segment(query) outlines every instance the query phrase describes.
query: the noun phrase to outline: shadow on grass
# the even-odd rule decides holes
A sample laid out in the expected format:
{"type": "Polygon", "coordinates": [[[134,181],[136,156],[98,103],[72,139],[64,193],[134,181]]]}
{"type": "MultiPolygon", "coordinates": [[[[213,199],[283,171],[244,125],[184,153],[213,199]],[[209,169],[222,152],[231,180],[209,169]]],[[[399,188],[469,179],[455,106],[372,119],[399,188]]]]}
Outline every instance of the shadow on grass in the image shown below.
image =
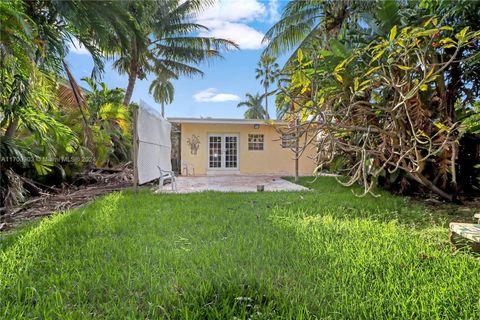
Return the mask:
{"type": "Polygon", "coordinates": [[[464,254],[452,255],[448,242],[443,237],[445,231],[441,228],[433,228],[427,232],[409,228],[394,222],[380,222],[366,218],[342,219],[331,213],[323,215],[309,215],[299,211],[277,209],[269,218],[274,226],[289,233],[295,233],[295,245],[305,253],[305,258],[294,262],[300,266],[290,268],[304,271],[297,285],[304,290],[296,293],[302,298],[311,314],[322,317],[349,318],[381,319],[388,318],[411,318],[412,314],[419,318],[466,318],[478,316],[480,312],[480,306],[476,292],[480,286],[480,280],[477,276],[480,272],[480,265],[472,255],[464,254]],[[308,298],[314,295],[315,301],[308,298]]]}
{"type": "Polygon", "coordinates": [[[358,198],[331,179],[320,179],[313,192],[244,193],[154,194],[145,189],[137,193],[129,191],[109,195],[71,213],[55,216],[28,230],[3,250],[0,260],[0,288],[0,317],[13,318],[27,315],[50,318],[195,318],[199,319],[240,318],[366,318],[473,318],[479,314],[478,294],[480,266],[474,258],[463,254],[452,256],[446,245],[446,230],[442,224],[426,214],[425,207],[412,204],[402,198],[386,195],[379,198],[358,198]]]}
{"type": "MultiPolygon", "coordinates": [[[[373,197],[372,195],[358,196],[362,194],[363,189],[357,185],[350,187],[345,187],[340,184],[332,177],[319,177],[316,179],[309,177],[301,177],[297,183],[314,190],[314,197],[318,199],[318,209],[325,205],[336,206],[343,215],[347,218],[363,217],[377,220],[381,222],[386,222],[394,220],[403,225],[419,229],[425,229],[434,226],[440,226],[448,229],[449,222],[472,222],[473,213],[468,211],[462,211],[458,210],[458,206],[447,204],[435,208],[420,201],[409,197],[405,197],[394,195],[387,191],[383,190],[376,190],[375,193],[379,197],[373,197]]],[[[289,177],[284,178],[293,182],[294,178],[289,177]]]]}
{"type": "MultiPolygon", "coordinates": [[[[17,310],[18,314],[23,314],[24,310],[33,310],[39,314],[48,315],[51,310],[42,310],[46,305],[40,302],[45,298],[61,301],[60,296],[49,296],[48,288],[64,281],[62,265],[65,261],[72,267],[70,259],[74,256],[74,251],[69,250],[87,239],[90,233],[85,232],[87,228],[82,226],[82,221],[91,218],[84,215],[85,211],[98,209],[97,211],[102,217],[106,215],[106,211],[114,212],[118,211],[117,200],[124,196],[120,193],[114,193],[100,199],[84,208],[75,209],[66,213],[60,213],[35,221],[29,222],[21,227],[17,232],[6,235],[2,238],[0,261],[1,270],[0,275],[0,310],[7,311],[17,310]],[[61,276],[55,281],[51,281],[56,275],[61,276]]],[[[100,228],[105,232],[112,232],[111,223],[106,219],[102,219],[100,228]]],[[[84,261],[77,259],[72,264],[80,270],[84,261]]],[[[80,245],[74,249],[82,250],[80,245]]],[[[54,312],[48,317],[55,317],[54,312]]]]}

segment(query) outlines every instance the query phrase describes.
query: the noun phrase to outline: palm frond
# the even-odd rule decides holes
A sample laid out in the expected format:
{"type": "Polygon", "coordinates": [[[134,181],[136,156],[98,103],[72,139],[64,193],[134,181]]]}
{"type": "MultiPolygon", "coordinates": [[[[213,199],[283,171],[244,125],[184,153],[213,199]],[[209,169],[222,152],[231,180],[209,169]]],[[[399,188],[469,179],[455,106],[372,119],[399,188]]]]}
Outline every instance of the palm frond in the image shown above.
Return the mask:
{"type": "Polygon", "coordinates": [[[311,33],[315,33],[318,27],[320,18],[324,15],[322,6],[323,2],[322,0],[318,0],[314,1],[290,1],[287,5],[280,20],[267,31],[263,40],[268,45],[264,50],[264,54],[270,54],[277,55],[282,54],[294,48],[306,37],[311,33]]]}
{"type": "Polygon", "coordinates": [[[203,77],[204,72],[197,68],[187,64],[173,60],[165,59],[158,59],[154,61],[154,67],[155,73],[159,74],[163,74],[173,78],[177,77],[179,75],[184,75],[189,77],[198,75],[203,77]]]}
{"type": "Polygon", "coordinates": [[[262,105],[263,95],[262,95],[258,93],[254,95],[250,94],[251,93],[246,93],[245,96],[246,96],[246,100],[242,101],[237,104],[237,108],[243,107],[247,107],[247,109],[244,114],[245,119],[265,119],[266,117],[266,112],[262,105]]]}

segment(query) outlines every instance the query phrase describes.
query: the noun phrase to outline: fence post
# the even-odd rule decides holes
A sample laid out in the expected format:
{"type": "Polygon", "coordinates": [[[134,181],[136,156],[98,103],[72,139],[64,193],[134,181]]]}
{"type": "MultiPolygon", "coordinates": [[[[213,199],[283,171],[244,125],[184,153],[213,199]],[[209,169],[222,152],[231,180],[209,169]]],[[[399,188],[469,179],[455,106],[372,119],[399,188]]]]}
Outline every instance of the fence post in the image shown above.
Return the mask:
{"type": "Polygon", "coordinates": [[[133,160],[133,179],[134,189],[136,193],[138,190],[138,186],[139,182],[138,177],[138,149],[139,145],[138,132],[138,108],[134,106],[133,113],[133,136],[132,134],[133,142],[132,154],[133,160]]]}
{"type": "Polygon", "coordinates": [[[294,181],[297,182],[298,182],[299,178],[299,153],[300,155],[299,148],[299,126],[300,124],[299,117],[300,116],[296,115],[295,124],[295,149],[295,176],[294,181]]]}

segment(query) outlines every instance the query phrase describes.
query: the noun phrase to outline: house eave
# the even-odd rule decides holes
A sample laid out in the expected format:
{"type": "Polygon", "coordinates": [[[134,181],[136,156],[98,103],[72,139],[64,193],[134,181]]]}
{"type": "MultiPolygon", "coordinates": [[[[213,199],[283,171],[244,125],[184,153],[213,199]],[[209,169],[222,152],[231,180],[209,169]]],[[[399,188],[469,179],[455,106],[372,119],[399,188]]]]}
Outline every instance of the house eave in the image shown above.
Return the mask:
{"type": "Polygon", "coordinates": [[[288,122],[284,121],[273,120],[251,119],[243,119],[221,118],[188,118],[170,117],[166,119],[172,123],[176,123],[183,124],[181,123],[202,124],[225,124],[246,125],[288,125],[288,122]]]}

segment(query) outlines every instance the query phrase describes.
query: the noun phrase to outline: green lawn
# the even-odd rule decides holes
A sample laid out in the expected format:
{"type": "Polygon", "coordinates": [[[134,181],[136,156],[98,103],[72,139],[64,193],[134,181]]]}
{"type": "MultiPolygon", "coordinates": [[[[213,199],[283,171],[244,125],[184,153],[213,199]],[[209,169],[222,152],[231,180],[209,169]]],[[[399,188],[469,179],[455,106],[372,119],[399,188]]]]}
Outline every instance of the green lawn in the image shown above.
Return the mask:
{"type": "Polygon", "coordinates": [[[380,197],[357,198],[349,189],[341,187],[331,178],[322,178],[310,185],[307,178],[302,183],[316,190],[310,192],[226,194],[212,192],[186,195],[156,195],[145,189],[137,194],[130,191],[112,194],[82,208],[28,225],[14,233],[0,238],[0,316],[7,319],[22,318],[68,318],[153,319],[159,318],[218,319],[249,318],[254,319],[291,318],[358,319],[413,318],[436,319],[480,319],[480,260],[472,254],[464,252],[453,254],[448,242],[446,223],[453,218],[446,213],[431,212],[402,198],[384,194],[380,197]]]}

